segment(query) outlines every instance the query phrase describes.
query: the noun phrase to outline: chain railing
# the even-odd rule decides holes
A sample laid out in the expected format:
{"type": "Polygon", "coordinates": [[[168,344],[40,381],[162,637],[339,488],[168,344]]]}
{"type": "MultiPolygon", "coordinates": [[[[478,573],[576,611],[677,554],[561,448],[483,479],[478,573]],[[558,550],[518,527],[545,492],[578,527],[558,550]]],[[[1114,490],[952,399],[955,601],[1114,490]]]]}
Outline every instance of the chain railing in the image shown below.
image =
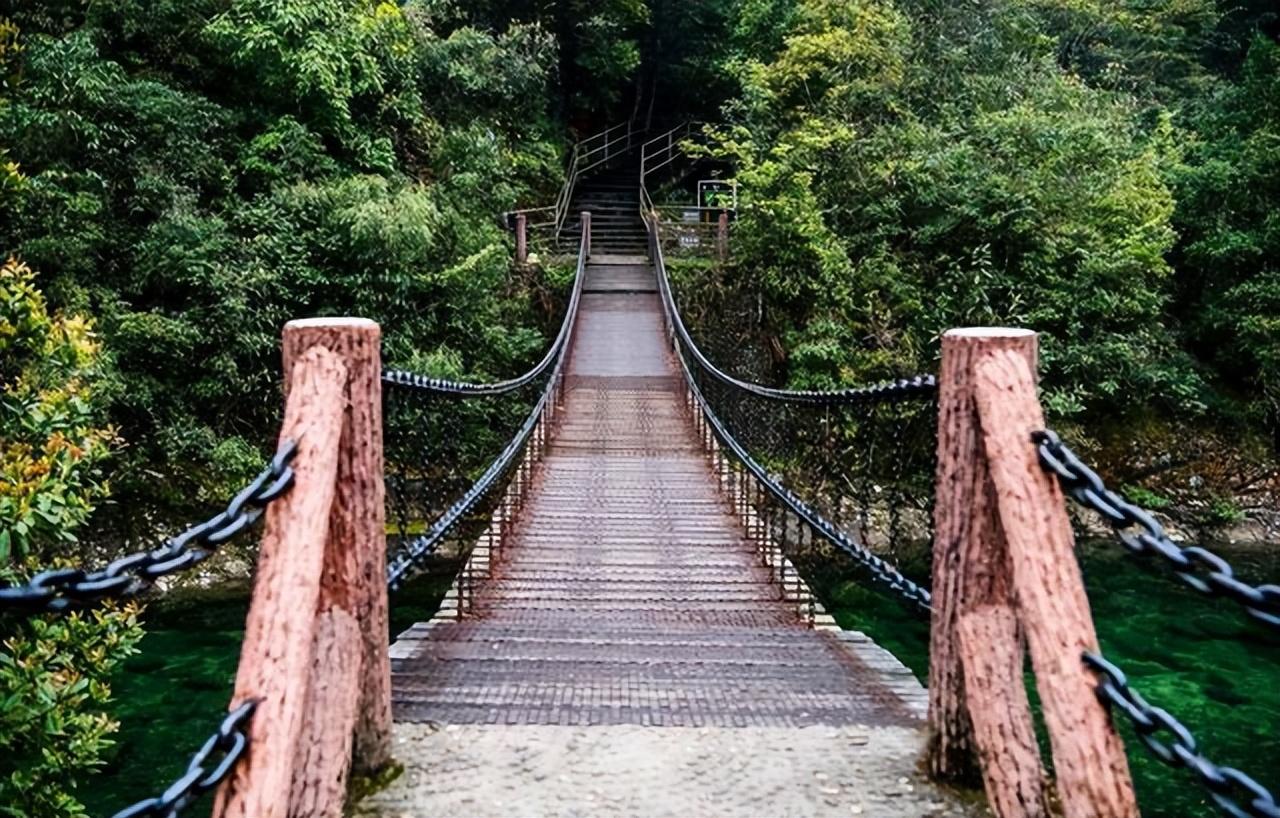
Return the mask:
{"type": "Polygon", "coordinates": [[[296,443],[289,441],[280,447],[270,464],[250,483],[233,497],[224,510],[208,520],[190,528],[154,549],[136,552],[117,559],[100,569],[58,568],[40,572],[25,584],[0,587],[0,612],[56,612],[92,605],[106,599],[125,599],[136,595],[149,588],[160,578],[192,569],[212,556],[220,546],[252,526],[271,502],[281,496],[292,484],[294,473],[290,464],[296,451],[296,443]]]}
{"type": "MultiPolygon", "coordinates": [[[[559,403],[584,280],[587,238],[583,237],[574,281],[559,332],[541,361],[524,375],[503,382],[479,384],[432,379],[397,370],[384,373],[384,415],[389,546],[388,584],[395,590],[427,559],[447,552],[466,563],[472,547],[481,536],[500,539],[508,527],[491,528],[494,519],[509,520],[523,502],[533,464],[540,458],[559,403]]],[[[475,578],[464,572],[461,587],[465,590],[475,578]]]]}
{"type": "Polygon", "coordinates": [[[1097,696],[1112,712],[1121,715],[1131,725],[1140,741],[1151,754],[1167,765],[1189,771],[1209,792],[1210,797],[1223,813],[1234,818],[1280,818],[1280,808],[1271,792],[1248,775],[1234,768],[1217,765],[1200,752],[1195,737],[1181,722],[1164,709],[1151,706],[1139,692],[1131,688],[1125,674],[1116,666],[1098,654],[1084,653],[1083,659],[1086,666],[1098,676],[1097,696]]]}
{"type": "MultiPolygon", "coordinates": [[[[1159,558],[1180,582],[1205,596],[1225,598],[1239,604],[1252,619],[1271,628],[1280,627],[1280,586],[1273,584],[1252,585],[1238,578],[1232,566],[1220,556],[1200,546],[1182,546],[1172,540],[1152,514],[1106,486],[1102,478],[1051,430],[1034,432],[1031,440],[1042,470],[1056,478],[1065,493],[1081,506],[1096,512],[1116,531],[1119,541],[1131,554],[1144,559],[1159,558]]],[[[1082,657],[1086,666],[1097,675],[1097,696],[1115,714],[1121,715],[1131,725],[1143,746],[1162,763],[1191,772],[1223,813],[1234,818],[1280,818],[1280,809],[1270,791],[1250,776],[1234,768],[1217,765],[1200,752],[1196,739],[1184,724],[1162,708],[1150,706],[1141,694],[1131,688],[1124,672],[1097,653],[1085,652],[1082,657]]]]}
{"type": "Polygon", "coordinates": [[[1097,473],[1082,462],[1078,456],[1051,431],[1043,431],[1034,436],[1040,461],[1044,468],[1057,476],[1065,492],[1082,506],[1098,513],[1117,533],[1120,542],[1129,552],[1140,557],[1159,557],[1183,584],[1204,595],[1228,599],[1240,605],[1251,618],[1272,628],[1280,628],[1280,584],[1252,585],[1238,578],[1232,566],[1219,555],[1203,547],[1178,545],[1167,535],[1162,525],[1149,513],[1108,488],[1097,473]]]}
{"type": "MultiPolygon", "coordinates": [[[[230,501],[224,511],[170,539],[157,548],[126,555],[100,569],[62,568],[43,571],[23,585],[0,587],[0,613],[36,614],[69,612],[103,602],[131,598],[152,587],[159,578],[190,570],[212,556],[220,547],[254,525],[268,505],[285,494],[295,481],[292,463],[298,447],[294,440],[285,440],[268,466],[230,501]]],[[[139,802],[116,813],[112,818],[176,818],[197,799],[219,786],[229,776],[248,748],[247,725],[257,705],[248,701],[231,712],[190,761],[183,775],[157,796],[139,802]]]]}
{"type": "Polygon", "coordinates": [[[924,586],[932,531],[931,522],[936,380],[927,375],[884,384],[828,392],[787,390],[751,383],[724,372],[707,358],[684,323],[666,271],[659,223],[648,219],[650,247],[672,343],[685,375],[694,419],[713,456],[714,465],[761,548],[762,556],[778,570],[779,579],[791,582],[811,616],[821,607],[810,591],[828,602],[844,584],[860,575],[870,577],[914,609],[928,611],[931,596],[924,586]],[[916,570],[904,572],[895,565],[905,556],[916,570]]]}
{"type": "Polygon", "coordinates": [[[236,765],[248,750],[247,728],[256,708],[256,702],[247,702],[228,713],[217,729],[190,760],[183,775],[173,782],[158,796],[140,801],[116,813],[112,818],[175,818],[201,796],[215,789],[230,776],[236,765]]]}

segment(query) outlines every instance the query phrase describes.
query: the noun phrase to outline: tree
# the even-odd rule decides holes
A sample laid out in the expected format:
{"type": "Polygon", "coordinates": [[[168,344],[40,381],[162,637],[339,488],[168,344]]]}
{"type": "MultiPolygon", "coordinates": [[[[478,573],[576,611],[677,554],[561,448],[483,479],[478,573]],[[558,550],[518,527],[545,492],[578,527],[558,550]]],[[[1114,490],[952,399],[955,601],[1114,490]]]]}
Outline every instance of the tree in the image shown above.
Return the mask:
{"type": "MultiPolygon", "coordinates": [[[[357,311],[385,324],[388,350],[397,362],[454,360],[472,376],[515,371],[538,355],[542,322],[528,290],[511,281],[497,214],[532,199],[550,198],[561,171],[560,129],[550,118],[554,41],[538,24],[515,23],[496,31],[448,24],[448,4],[399,6],[362,0],[177,4],[113,0],[58,10],[43,2],[20,12],[33,28],[12,64],[23,80],[6,90],[0,116],[12,157],[25,168],[27,178],[0,216],[8,249],[45,274],[44,290],[55,307],[97,315],[106,350],[101,398],[131,446],[117,459],[116,492],[124,505],[177,524],[233,491],[257,468],[276,421],[277,402],[264,399],[278,387],[278,330],[291,317],[357,311]]],[[[149,526],[98,517],[103,529],[149,536],[149,526]]]]}
{"type": "Polygon", "coordinates": [[[1275,204],[1280,200],[1280,45],[1260,35],[1253,41],[1237,84],[1223,86],[1196,123],[1200,138],[1192,147],[1178,182],[1179,202],[1177,221],[1183,237],[1177,258],[1181,270],[1180,299],[1189,317],[1188,333],[1193,349],[1213,364],[1224,386],[1231,392],[1256,399],[1245,404],[1245,413],[1269,433],[1274,452],[1280,453],[1280,217],[1275,204]]]}
{"type": "MultiPolygon", "coordinates": [[[[50,315],[29,268],[10,260],[0,270],[0,450],[0,580],[10,584],[28,579],[38,570],[67,564],[68,548],[108,489],[100,466],[115,444],[114,432],[99,423],[94,407],[94,375],[101,355],[89,323],[82,317],[50,315]]],[[[77,783],[99,764],[116,726],[107,714],[111,674],[141,638],[134,607],[42,616],[6,622],[0,657],[0,811],[14,818],[77,818],[85,813],[73,792],[77,783]]]]}
{"type": "MultiPolygon", "coordinates": [[[[1028,56],[1020,40],[970,39],[972,12],[950,29],[929,28],[927,41],[912,19],[890,2],[799,2],[782,49],[768,59],[740,63],[739,127],[721,141],[722,150],[738,165],[744,209],[737,233],[745,275],[764,288],[771,324],[790,354],[786,375],[795,385],[828,386],[900,375],[930,367],[938,334],[951,326],[994,322],[1031,325],[1043,331],[1049,402],[1060,417],[1108,407],[1133,395],[1194,412],[1202,386],[1160,319],[1171,293],[1172,195],[1163,179],[1172,154],[1139,126],[1133,104],[1122,95],[1086,85],[1061,71],[1049,46],[1028,56]]],[[[988,33],[1013,24],[999,5],[984,22],[988,33]]]]}

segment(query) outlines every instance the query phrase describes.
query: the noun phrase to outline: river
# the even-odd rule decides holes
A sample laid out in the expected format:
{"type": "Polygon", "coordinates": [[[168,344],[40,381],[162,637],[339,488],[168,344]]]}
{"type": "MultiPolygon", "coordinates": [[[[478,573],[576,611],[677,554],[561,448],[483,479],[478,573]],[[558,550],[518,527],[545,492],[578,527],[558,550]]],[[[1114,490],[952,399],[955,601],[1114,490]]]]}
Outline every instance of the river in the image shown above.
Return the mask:
{"type": "MultiPolygon", "coordinates": [[[[1104,654],[1128,672],[1131,682],[1152,705],[1164,707],[1192,728],[1202,752],[1218,763],[1238,767],[1280,794],[1280,635],[1249,622],[1239,607],[1228,601],[1204,598],[1174,581],[1159,566],[1149,569],[1112,542],[1091,542],[1080,546],[1081,562],[1104,654]]],[[[122,726],[105,771],[81,787],[91,815],[108,815],[125,805],[159,792],[184,769],[187,753],[195,750],[215,725],[232,689],[247,601],[243,589],[179,593],[153,605],[144,617],[148,631],[138,655],[129,660],[114,684],[115,714],[122,726]]],[[[927,673],[927,624],[857,576],[837,585],[829,604],[841,625],[866,631],[922,677],[927,673]]],[[[1145,818],[1197,818],[1218,815],[1191,774],[1164,766],[1145,753],[1130,729],[1123,730],[1145,818]]],[[[448,585],[448,578],[439,575],[414,582],[393,600],[393,632],[429,616],[448,585]]],[[[1280,546],[1221,547],[1215,548],[1235,565],[1239,574],[1253,582],[1280,580],[1280,546]]]]}

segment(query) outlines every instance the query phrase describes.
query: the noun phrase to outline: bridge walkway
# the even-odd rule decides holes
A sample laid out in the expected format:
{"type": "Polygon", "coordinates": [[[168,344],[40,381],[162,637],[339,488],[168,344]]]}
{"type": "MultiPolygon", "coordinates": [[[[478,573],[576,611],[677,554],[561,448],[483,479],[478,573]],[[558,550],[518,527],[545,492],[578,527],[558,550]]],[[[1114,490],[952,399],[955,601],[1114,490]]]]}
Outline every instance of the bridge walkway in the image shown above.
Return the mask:
{"type": "Polygon", "coordinates": [[[478,590],[471,615],[461,621],[442,616],[402,633],[392,651],[397,758],[407,766],[402,776],[361,805],[359,814],[384,817],[413,815],[781,815],[954,816],[974,814],[928,784],[915,768],[923,745],[924,691],[899,662],[860,634],[808,627],[779,593],[721,492],[684,405],[681,376],[665,339],[654,274],[645,258],[594,259],[589,268],[559,423],[518,523],[519,528],[478,590]]]}

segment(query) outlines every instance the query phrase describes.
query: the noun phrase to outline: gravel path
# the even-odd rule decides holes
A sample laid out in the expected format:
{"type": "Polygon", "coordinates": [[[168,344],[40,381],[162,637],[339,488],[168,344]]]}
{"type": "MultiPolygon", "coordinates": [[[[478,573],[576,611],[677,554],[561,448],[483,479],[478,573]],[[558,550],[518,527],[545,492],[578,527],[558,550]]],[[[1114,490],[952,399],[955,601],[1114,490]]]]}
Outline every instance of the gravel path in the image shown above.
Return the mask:
{"type": "Polygon", "coordinates": [[[961,805],[923,780],[916,768],[923,740],[919,730],[899,727],[717,728],[651,728],[627,725],[590,727],[453,725],[405,724],[396,727],[396,753],[407,764],[404,773],[382,792],[366,800],[356,814],[362,818],[561,816],[568,818],[629,815],[638,818],[752,818],[792,816],[890,818],[970,818],[987,814],[979,808],[961,805]]]}

